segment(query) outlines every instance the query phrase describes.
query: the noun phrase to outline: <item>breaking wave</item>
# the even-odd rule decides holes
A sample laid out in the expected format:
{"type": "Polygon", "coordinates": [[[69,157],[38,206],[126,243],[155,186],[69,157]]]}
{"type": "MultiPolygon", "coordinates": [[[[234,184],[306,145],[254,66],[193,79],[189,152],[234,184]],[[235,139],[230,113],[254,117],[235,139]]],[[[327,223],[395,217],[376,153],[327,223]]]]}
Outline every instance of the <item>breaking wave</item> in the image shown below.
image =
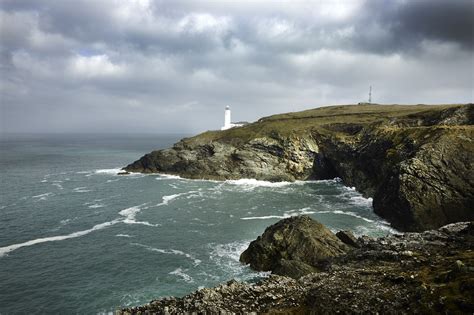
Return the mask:
{"type": "Polygon", "coordinates": [[[113,175],[117,175],[118,173],[122,171],[122,169],[120,168],[114,168],[112,169],[99,169],[94,171],[95,174],[100,174],[113,175]]]}
{"type": "Polygon", "coordinates": [[[68,239],[75,238],[86,235],[97,230],[100,230],[111,226],[120,222],[117,218],[116,220],[106,222],[96,225],[89,229],[76,232],[65,235],[54,236],[50,237],[40,238],[21,243],[15,244],[0,248],[0,257],[1,257],[17,249],[42,243],[49,242],[60,241],[68,239]]]}
{"type": "Polygon", "coordinates": [[[54,193],[50,192],[49,192],[47,193],[46,193],[38,195],[32,196],[32,198],[35,198],[37,200],[43,200],[43,201],[48,199],[48,197],[53,196],[54,196],[54,193]]]}
{"type": "Polygon", "coordinates": [[[253,179],[239,179],[237,180],[226,180],[224,183],[231,185],[242,186],[250,188],[263,187],[282,187],[294,184],[293,182],[275,182],[265,181],[253,179]]]}
{"type": "Polygon", "coordinates": [[[178,268],[173,271],[168,273],[171,275],[175,275],[179,277],[183,280],[188,283],[193,283],[194,281],[194,280],[191,276],[184,272],[188,270],[183,270],[182,268],[178,268]]]}
{"type": "Polygon", "coordinates": [[[183,256],[193,261],[194,266],[200,265],[201,261],[190,254],[184,252],[179,250],[173,249],[161,249],[138,243],[130,243],[130,245],[136,246],[144,248],[149,251],[156,252],[164,254],[170,254],[183,256]]]}
{"type": "Polygon", "coordinates": [[[150,207],[145,207],[141,208],[141,207],[146,205],[147,204],[143,204],[139,206],[135,206],[124,209],[119,212],[119,215],[123,216],[125,218],[121,221],[126,224],[138,224],[155,227],[161,225],[157,224],[153,224],[146,221],[137,221],[136,219],[136,215],[143,209],[147,209],[150,207]]]}
{"type": "Polygon", "coordinates": [[[88,187],[83,186],[85,187],[77,187],[73,189],[73,192],[80,193],[81,193],[91,192],[93,190],[85,189],[88,187]]]}

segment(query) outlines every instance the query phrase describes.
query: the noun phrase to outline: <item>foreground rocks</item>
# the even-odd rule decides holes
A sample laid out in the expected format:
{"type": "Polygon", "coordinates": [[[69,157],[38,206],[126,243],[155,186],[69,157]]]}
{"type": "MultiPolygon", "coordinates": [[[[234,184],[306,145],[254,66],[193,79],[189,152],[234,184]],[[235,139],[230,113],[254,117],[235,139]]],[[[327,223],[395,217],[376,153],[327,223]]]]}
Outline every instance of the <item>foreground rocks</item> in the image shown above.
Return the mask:
{"type": "Polygon", "coordinates": [[[344,254],[335,256],[326,260],[325,267],[297,279],[277,275],[273,275],[255,284],[241,283],[233,280],[213,288],[199,290],[181,298],[165,298],[153,301],[146,305],[117,312],[119,314],[187,314],[191,313],[222,314],[231,313],[246,314],[257,313],[282,314],[326,314],[330,313],[387,314],[410,314],[414,313],[429,314],[469,314],[474,312],[474,222],[465,222],[448,225],[439,229],[420,233],[408,233],[375,239],[364,236],[357,239],[358,248],[353,247],[344,254]]]}
{"type": "Polygon", "coordinates": [[[323,265],[329,259],[346,253],[350,248],[345,244],[328,229],[323,225],[307,216],[300,216],[282,220],[266,229],[265,232],[249,245],[248,249],[241,254],[240,259],[242,263],[249,264],[252,269],[259,271],[271,271],[276,274],[289,276],[295,278],[318,270],[318,266],[323,265]]]}
{"type": "Polygon", "coordinates": [[[160,173],[176,174],[187,178],[226,179],[253,178],[272,181],[286,181],[340,177],[346,185],[355,187],[366,196],[373,197],[374,211],[387,220],[397,229],[405,231],[419,231],[436,228],[449,223],[474,220],[474,173],[473,169],[474,143],[474,104],[460,105],[428,106],[373,105],[331,106],[302,112],[277,115],[264,118],[255,123],[223,131],[209,131],[194,137],[181,140],[171,148],[151,152],[123,169],[129,172],[160,173]]]}

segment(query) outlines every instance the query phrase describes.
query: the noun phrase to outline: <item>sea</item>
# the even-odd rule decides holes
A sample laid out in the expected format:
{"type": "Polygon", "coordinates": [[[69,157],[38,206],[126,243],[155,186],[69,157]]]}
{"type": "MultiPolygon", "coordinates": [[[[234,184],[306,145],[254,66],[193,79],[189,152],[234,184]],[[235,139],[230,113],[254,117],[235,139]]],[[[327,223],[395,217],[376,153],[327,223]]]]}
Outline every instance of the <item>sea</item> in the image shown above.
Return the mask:
{"type": "Polygon", "coordinates": [[[372,200],[364,197],[353,188],[344,186],[339,179],[318,181],[270,182],[247,179],[221,181],[191,180],[164,174],[146,174],[117,175],[121,168],[153,150],[168,147],[186,135],[116,134],[35,134],[1,134],[0,146],[0,314],[109,314],[122,307],[141,305],[159,297],[181,296],[203,287],[210,287],[232,279],[253,282],[268,276],[268,273],[256,272],[239,262],[239,256],[255,238],[264,232],[265,228],[283,218],[306,214],[328,226],[332,231],[351,230],[357,235],[381,236],[396,232],[383,220],[373,213],[372,200]]]}

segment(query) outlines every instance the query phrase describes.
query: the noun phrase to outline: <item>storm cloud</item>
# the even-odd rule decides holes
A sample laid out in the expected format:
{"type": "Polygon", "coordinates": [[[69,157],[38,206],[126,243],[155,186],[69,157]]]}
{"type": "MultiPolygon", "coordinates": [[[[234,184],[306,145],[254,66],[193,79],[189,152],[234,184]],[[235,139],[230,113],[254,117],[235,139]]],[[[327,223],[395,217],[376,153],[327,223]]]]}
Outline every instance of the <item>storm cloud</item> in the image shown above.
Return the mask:
{"type": "Polygon", "coordinates": [[[189,133],[220,128],[225,104],[232,107],[234,120],[255,120],[265,115],[335,104],[351,104],[367,100],[368,86],[373,85],[373,101],[379,103],[460,103],[473,102],[474,3],[470,0],[362,1],[355,0],[337,1],[169,1],[127,0],[28,1],[2,0],[0,4],[0,127],[2,132],[178,132],[189,133]]]}

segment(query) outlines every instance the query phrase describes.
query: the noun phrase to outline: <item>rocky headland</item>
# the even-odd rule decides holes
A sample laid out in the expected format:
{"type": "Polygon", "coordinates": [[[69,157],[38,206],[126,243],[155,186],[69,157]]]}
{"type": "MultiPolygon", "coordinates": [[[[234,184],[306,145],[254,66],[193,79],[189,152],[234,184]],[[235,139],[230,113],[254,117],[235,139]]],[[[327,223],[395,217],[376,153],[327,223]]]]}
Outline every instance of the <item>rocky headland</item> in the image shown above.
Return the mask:
{"type": "Polygon", "coordinates": [[[241,256],[241,261],[255,269],[273,271],[272,275],[254,284],[239,282],[233,280],[215,287],[202,289],[180,298],[170,297],[152,301],[147,305],[120,310],[118,314],[326,314],[332,313],[358,314],[472,314],[474,310],[474,222],[464,222],[447,225],[438,229],[417,233],[397,234],[375,239],[365,236],[357,238],[345,231],[334,234],[321,224],[306,216],[285,219],[268,228],[241,256]]]}
{"type": "Polygon", "coordinates": [[[124,168],[124,172],[163,173],[192,178],[219,180],[249,178],[271,181],[284,181],[341,178],[344,183],[373,198],[374,211],[398,229],[409,233],[391,235],[377,239],[364,236],[357,238],[349,231],[340,231],[335,234],[318,222],[306,216],[284,219],[269,227],[240,256],[241,262],[258,271],[270,271],[272,275],[255,284],[230,281],[213,288],[202,289],[180,298],[172,297],[155,300],[143,306],[121,310],[119,314],[249,314],[264,313],[273,314],[382,313],[461,314],[474,312],[474,207],[474,177],[473,170],[474,142],[474,105],[403,106],[366,104],[328,107],[267,117],[244,127],[221,131],[209,131],[191,138],[182,139],[171,148],[152,152],[124,168]]]}
{"type": "Polygon", "coordinates": [[[473,170],[474,142],[474,105],[366,105],[331,106],[300,112],[270,116],[248,125],[223,131],[209,131],[191,138],[182,139],[171,148],[151,152],[123,169],[127,172],[160,173],[174,174],[187,178],[218,179],[218,180],[248,178],[272,181],[289,181],[340,177],[344,184],[355,188],[366,196],[373,198],[374,211],[387,220],[396,228],[403,231],[419,231],[438,228],[449,223],[474,220],[474,175],[473,170]]]}

